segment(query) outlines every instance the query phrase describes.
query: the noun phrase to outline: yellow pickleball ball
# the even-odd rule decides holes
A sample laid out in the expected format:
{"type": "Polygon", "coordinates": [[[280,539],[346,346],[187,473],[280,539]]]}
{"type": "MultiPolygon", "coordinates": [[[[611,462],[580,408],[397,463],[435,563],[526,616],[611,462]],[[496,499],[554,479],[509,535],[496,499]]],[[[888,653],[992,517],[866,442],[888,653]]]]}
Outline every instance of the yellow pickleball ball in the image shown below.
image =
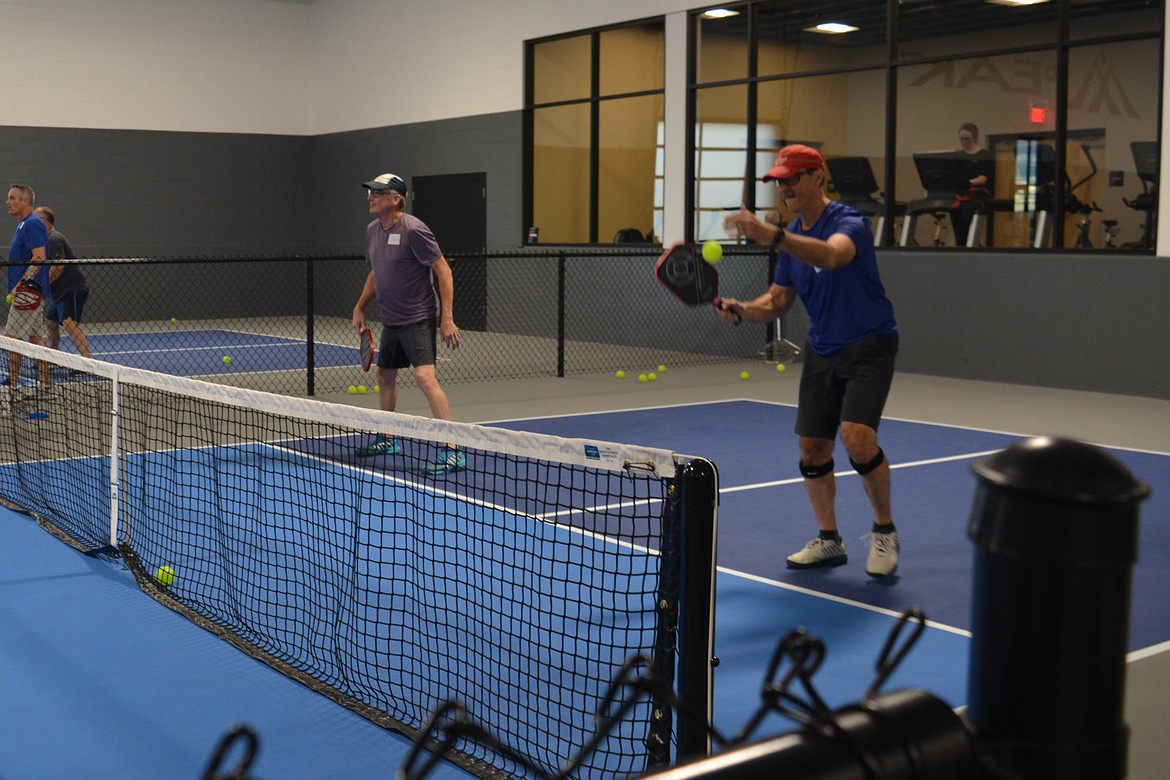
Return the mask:
{"type": "Polygon", "coordinates": [[[380,392],[380,387],[377,383],[373,387],[373,392],[378,393],[380,392]]]}
{"type": "Polygon", "coordinates": [[[626,375],[625,371],[623,370],[620,370],[616,371],[616,378],[619,379],[624,379],[626,375]]]}
{"type": "Polygon", "coordinates": [[[347,389],[347,393],[351,395],[356,395],[358,391],[356,385],[350,385],[347,389]]]}
{"type": "Polygon", "coordinates": [[[646,383],[648,380],[648,376],[645,374],[640,374],[637,380],[641,383],[646,383]]]}
{"type": "Polygon", "coordinates": [[[223,355],[222,362],[226,365],[227,365],[231,364],[232,360],[233,359],[229,356],[225,355],[224,357],[223,355]]]}
{"type": "Polygon", "coordinates": [[[652,382],[657,381],[658,377],[656,373],[652,372],[648,374],[648,381],[652,382]]]}
{"type": "Polygon", "coordinates": [[[359,385],[357,388],[357,393],[360,394],[366,394],[367,392],[367,386],[363,385],[359,385]]]}
{"type": "Polygon", "coordinates": [[[784,363],[780,363],[776,365],[776,369],[777,371],[782,373],[786,371],[786,367],[784,363]]]}
{"type": "Polygon", "coordinates": [[[177,318],[173,317],[171,318],[170,319],[170,323],[173,324],[177,323],[177,318]]]}
{"type": "Polygon", "coordinates": [[[175,573],[173,568],[169,566],[160,566],[155,573],[155,578],[159,585],[165,588],[173,584],[175,580],[175,573]]]}
{"type": "Polygon", "coordinates": [[[664,364],[660,364],[658,367],[658,372],[661,373],[665,373],[667,370],[667,366],[664,364]]]}
{"type": "Polygon", "coordinates": [[[722,259],[723,251],[721,244],[714,240],[708,240],[702,246],[701,252],[705,261],[711,264],[717,263],[722,259]]]}
{"type": "Polygon", "coordinates": [[[740,379],[743,380],[749,380],[750,376],[749,372],[745,371],[743,371],[740,375],[740,379]]]}
{"type": "Polygon", "coordinates": [[[13,301],[13,296],[10,292],[10,294],[8,294],[6,299],[7,303],[11,304],[13,301]]]}

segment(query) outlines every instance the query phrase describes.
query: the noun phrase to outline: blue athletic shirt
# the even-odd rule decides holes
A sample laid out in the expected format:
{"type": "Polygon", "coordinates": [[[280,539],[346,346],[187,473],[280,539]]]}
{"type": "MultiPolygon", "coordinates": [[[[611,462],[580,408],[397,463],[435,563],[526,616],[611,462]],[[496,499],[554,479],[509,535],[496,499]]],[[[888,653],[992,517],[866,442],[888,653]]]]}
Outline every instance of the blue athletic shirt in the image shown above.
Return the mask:
{"type": "Polygon", "coordinates": [[[810,230],[803,229],[798,218],[785,227],[791,233],[826,240],[833,234],[842,233],[851,239],[857,251],[856,257],[848,264],[834,271],[814,268],[793,258],[781,249],[774,278],[776,285],[794,288],[809,314],[810,326],[807,336],[808,346],[819,354],[828,355],[873,335],[896,336],[898,332],[892,305],[886,295],[878,270],[873,235],[866,214],[837,201],[831,201],[810,230]]]}
{"type": "Polygon", "coordinates": [[[48,231],[40,217],[34,213],[30,213],[17,226],[10,245],[9,258],[10,262],[26,264],[19,266],[8,266],[8,292],[12,291],[26,271],[34,249],[45,246],[46,262],[40,265],[34,278],[41,286],[43,295],[48,296],[50,290],[48,268],[48,231]]]}

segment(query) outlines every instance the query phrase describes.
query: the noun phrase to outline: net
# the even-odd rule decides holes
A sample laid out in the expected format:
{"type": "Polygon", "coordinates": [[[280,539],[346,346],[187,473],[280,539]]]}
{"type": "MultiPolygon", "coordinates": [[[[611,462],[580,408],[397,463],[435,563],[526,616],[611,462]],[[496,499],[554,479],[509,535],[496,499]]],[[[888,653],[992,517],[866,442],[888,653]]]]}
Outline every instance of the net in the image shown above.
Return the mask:
{"type": "MultiPolygon", "coordinates": [[[[595,711],[621,664],[635,654],[648,657],[660,678],[671,682],[689,664],[710,665],[710,622],[685,616],[686,636],[679,635],[680,604],[697,582],[713,582],[713,548],[683,543],[698,513],[686,510],[685,463],[671,452],[431,420],[274,395],[89,360],[0,338],[10,360],[20,355],[19,380],[0,397],[0,496],[79,549],[117,553],[148,593],[244,650],[383,726],[415,736],[442,701],[458,700],[504,744],[551,775],[593,735],[595,711]],[[440,476],[426,473],[448,445],[460,447],[467,469],[440,476]],[[377,432],[397,437],[399,454],[359,457],[354,453],[377,432]],[[682,551],[706,548],[696,573],[685,572],[682,551]],[[42,367],[48,367],[52,385],[40,382],[42,367]]],[[[580,777],[630,776],[667,763],[680,726],[664,702],[649,699],[634,706],[576,773],[580,777]]],[[[482,776],[526,774],[515,762],[471,743],[458,745],[457,761],[482,776]]],[[[692,685],[690,707],[709,713],[709,685],[692,685]]],[[[713,539],[713,507],[708,505],[705,533],[713,539]]]]}
{"type": "MultiPolygon", "coordinates": [[[[83,273],[90,290],[81,327],[93,356],[103,361],[229,385],[299,396],[339,393],[368,381],[359,364],[352,319],[354,305],[370,270],[361,255],[287,257],[77,258],[66,263],[83,273]]],[[[463,339],[459,350],[438,347],[438,377],[445,384],[573,375],[664,364],[682,367],[751,359],[767,339],[763,322],[730,328],[706,311],[692,311],[674,301],[654,281],[650,271],[659,250],[629,246],[621,250],[579,248],[514,250],[448,256],[454,279],[453,311],[463,339]]],[[[736,262],[721,264],[724,291],[731,297],[754,296],[770,280],[762,248],[729,249],[736,262]]],[[[364,312],[380,338],[378,305],[373,301],[364,312]]],[[[61,349],[79,352],[68,332],[62,333],[61,349]]],[[[404,371],[400,383],[413,383],[413,375],[404,371]]]]}

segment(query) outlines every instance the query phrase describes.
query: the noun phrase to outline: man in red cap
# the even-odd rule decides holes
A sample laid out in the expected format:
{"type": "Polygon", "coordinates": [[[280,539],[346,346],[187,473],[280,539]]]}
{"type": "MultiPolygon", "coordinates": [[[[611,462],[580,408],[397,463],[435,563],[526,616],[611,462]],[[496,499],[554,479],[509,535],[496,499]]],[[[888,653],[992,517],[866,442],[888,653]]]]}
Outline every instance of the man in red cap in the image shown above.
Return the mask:
{"type": "Polygon", "coordinates": [[[835,507],[836,485],[833,454],[838,431],[850,463],[860,478],[875,514],[866,569],[871,576],[886,577],[896,571],[899,545],[891,510],[889,465],[877,441],[877,430],[891,384],[899,335],[894,314],[879,275],[872,231],[866,214],[826,197],[824,163],[818,151],[802,144],[783,147],[763,181],[774,181],[786,208],[795,217],[786,227],[763,222],[745,207],[724,219],[727,231],[771,246],[778,254],[774,281],[762,295],[748,302],[725,298],[719,316],[726,321],[771,321],[788,310],[799,296],[810,316],[801,380],[795,433],[799,436],[800,468],[819,530],[818,536],[786,560],[790,569],[843,565],[848,559],[838,528],[835,507]]]}

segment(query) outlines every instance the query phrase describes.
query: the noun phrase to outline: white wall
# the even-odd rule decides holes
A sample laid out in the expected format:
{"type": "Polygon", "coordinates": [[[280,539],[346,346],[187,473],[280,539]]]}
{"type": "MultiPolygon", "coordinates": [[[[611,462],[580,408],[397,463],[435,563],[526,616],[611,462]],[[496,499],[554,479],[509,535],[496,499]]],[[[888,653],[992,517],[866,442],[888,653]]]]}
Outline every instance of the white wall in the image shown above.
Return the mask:
{"type": "Polygon", "coordinates": [[[554,0],[428,0],[416,3],[381,0],[314,0],[312,6],[314,45],[317,66],[312,78],[316,97],[314,134],[518,110],[523,106],[523,40],[664,14],[694,6],[684,0],[602,0],[590,3],[571,3],[554,0]]]}
{"type": "Polygon", "coordinates": [[[311,64],[308,56],[310,6],[276,0],[7,0],[0,4],[0,52],[5,66],[0,71],[0,124],[15,126],[298,134],[310,133],[312,102],[303,87],[311,64]]]}
{"type": "Polygon", "coordinates": [[[6,0],[0,4],[0,50],[6,66],[0,71],[0,125],[309,135],[520,110],[523,98],[523,40],[661,14],[689,7],[685,0],[603,0],[589,4],[525,0],[428,0],[410,3],[399,0],[6,0]]]}
{"type": "MultiPolygon", "coordinates": [[[[701,5],[691,0],[597,0],[592,3],[569,3],[562,0],[428,0],[408,3],[401,0],[5,0],[0,3],[0,125],[312,135],[520,110],[523,102],[523,40],[681,11],[701,5]]],[[[1170,253],[1170,229],[1160,229],[1158,254],[1170,253]]],[[[1163,99],[1163,112],[1170,111],[1170,99],[1163,99]]],[[[685,26],[670,25],[672,36],[685,26]]]]}

